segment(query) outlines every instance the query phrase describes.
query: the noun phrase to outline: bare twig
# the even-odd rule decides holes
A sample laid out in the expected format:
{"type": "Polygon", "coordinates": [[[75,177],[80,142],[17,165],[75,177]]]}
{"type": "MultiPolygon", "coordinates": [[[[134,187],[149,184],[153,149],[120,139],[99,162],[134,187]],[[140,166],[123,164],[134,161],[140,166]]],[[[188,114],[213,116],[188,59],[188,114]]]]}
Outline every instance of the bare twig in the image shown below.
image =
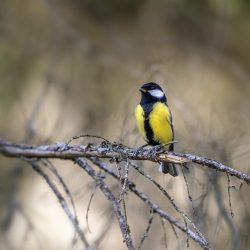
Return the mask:
{"type": "MultiPolygon", "coordinates": [[[[127,184],[130,190],[143,201],[156,213],[162,218],[167,220],[171,225],[173,225],[178,228],[188,236],[200,245],[202,248],[207,250],[212,249],[206,239],[201,233],[199,234],[196,232],[187,227],[183,224],[179,223],[177,219],[173,217],[161,208],[156,204],[146,195],[142,192],[141,192],[137,189],[135,184],[129,180],[127,184]]],[[[105,163],[96,158],[91,158],[91,161],[96,165],[113,177],[118,180],[119,180],[119,176],[105,163]]]]}
{"type": "Polygon", "coordinates": [[[89,233],[92,233],[89,226],[88,215],[90,210],[90,206],[96,191],[97,186],[95,184],[95,186],[91,194],[89,202],[87,208],[86,215],[85,219],[86,217],[87,230],[88,228],[89,233]]]}
{"type": "Polygon", "coordinates": [[[191,195],[187,179],[183,168],[181,168],[181,169],[183,176],[186,186],[189,200],[191,204],[193,212],[194,216],[195,214],[195,210],[193,202],[193,199],[191,195]]]}
{"type": "Polygon", "coordinates": [[[70,200],[71,205],[72,205],[74,217],[77,219],[77,216],[75,204],[71,193],[68,187],[63,179],[63,178],[59,173],[55,167],[49,160],[45,159],[46,160],[41,160],[42,164],[48,168],[55,176],[59,182],[62,186],[65,193],[70,200]]]}
{"type": "Polygon", "coordinates": [[[82,168],[95,180],[96,184],[110,202],[115,213],[117,217],[124,241],[130,250],[134,250],[135,248],[133,245],[130,233],[127,229],[128,228],[127,226],[126,219],[122,211],[118,202],[108,186],[107,185],[103,180],[103,177],[99,174],[90,166],[85,159],[81,158],[78,158],[74,161],[82,168]]]}
{"type": "Polygon", "coordinates": [[[69,145],[72,141],[82,138],[95,138],[100,139],[107,142],[108,143],[110,143],[108,140],[103,137],[95,135],[85,134],[79,134],[81,135],[72,136],[74,137],[70,138],[66,144],[67,145],[69,145]]]}
{"type": "Polygon", "coordinates": [[[229,202],[230,212],[232,219],[234,216],[234,214],[232,208],[231,198],[231,194],[230,189],[232,188],[230,184],[230,177],[227,173],[228,187],[228,198],[229,202]]]}
{"type": "Polygon", "coordinates": [[[131,161],[130,163],[139,173],[145,177],[155,185],[162,193],[170,202],[171,204],[175,209],[183,218],[186,224],[188,221],[193,228],[196,232],[198,234],[202,237],[203,237],[201,232],[200,231],[195,225],[192,221],[177,205],[174,200],[164,188],[157,182],[148,174],[143,171],[143,170],[139,168],[134,164],[131,161]]]}
{"type": "Polygon", "coordinates": [[[219,183],[219,178],[214,172],[212,176],[213,180],[213,184],[215,199],[218,207],[220,218],[222,218],[228,226],[229,230],[230,228],[233,244],[234,249],[239,249],[239,244],[240,244],[238,235],[239,233],[237,228],[233,222],[232,219],[228,213],[225,206],[222,198],[223,196],[219,183]]]}
{"type": "Polygon", "coordinates": [[[119,201],[119,202],[123,200],[124,202],[124,197],[127,192],[127,184],[129,171],[129,167],[130,165],[128,160],[127,160],[125,169],[125,173],[123,177],[121,174],[121,171],[119,171],[120,180],[122,185],[121,190],[118,201],[119,201]]]}
{"type": "Polygon", "coordinates": [[[164,219],[160,218],[162,228],[163,232],[163,244],[165,247],[166,250],[168,246],[167,240],[167,237],[166,232],[165,223],[164,219]]]}
{"type": "Polygon", "coordinates": [[[91,248],[83,232],[80,228],[79,223],[77,219],[71,212],[68,206],[66,201],[57,188],[52,182],[47,174],[45,174],[41,168],[36,162],[32,161],[28,161],[28,162],[37,173],[42,176],[49,186],[57,198],[61,206],[72,223],[79,236],[85,247],[85,248],[90,250],[91,248]]]}
{"type": "Polygon", "coordinates": [[[145,231],[145,232],[141,238],[140,245],[139,243],[138,249],[141,249],[143,243],[148,236],[148,234],[152,224],[154,216],[154,212],[151,208],[150,213],[147,227],[145,231]]]}

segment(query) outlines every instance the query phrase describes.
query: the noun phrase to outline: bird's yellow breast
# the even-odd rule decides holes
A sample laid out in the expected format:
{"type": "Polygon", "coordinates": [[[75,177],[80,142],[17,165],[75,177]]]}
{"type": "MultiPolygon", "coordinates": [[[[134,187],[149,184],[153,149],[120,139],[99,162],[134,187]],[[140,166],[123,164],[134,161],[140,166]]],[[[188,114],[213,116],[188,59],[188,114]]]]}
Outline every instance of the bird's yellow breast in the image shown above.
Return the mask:
{"type": "Polygon", "coordinates": [[[140,104],[138,105],[137,106],[135,110],[135,114],[138,130],[139,128],[139,131],[145,140],[147,140],[146,137],[146,135],[144,127],[144,111],[141,105],[140,104]]]}
{"type": "Polygon", "coordinates": [[[156,141],[160,144],[164,144],[169,142],[173,140],[173,134],[171,126],[171,114],[168,107],[163,103],[157,101],[154,105],[152,110],[149,115],[149,123],[151,128],[153,132],[154,141],[156,141]]]}
{"type": "MultiPolygon", "coordinates": [[[[160,102],[156,102],[153,106],[148,118],[150,127],[152,129],[153,135],[153,140],[158,143],[160,144],[164,144],[169,142],[173,140],[173,134],[171,126],[171,114],[168,107],[167,108],[166,104],[160,102]]],[[[145,140],[148,141],[147,134],[145,130],[145,114],[143,109],[141,105],[137,105],[136,110],[135,108],[135,113],[137,124],[139,131],[142,135],[145,140]]]]}

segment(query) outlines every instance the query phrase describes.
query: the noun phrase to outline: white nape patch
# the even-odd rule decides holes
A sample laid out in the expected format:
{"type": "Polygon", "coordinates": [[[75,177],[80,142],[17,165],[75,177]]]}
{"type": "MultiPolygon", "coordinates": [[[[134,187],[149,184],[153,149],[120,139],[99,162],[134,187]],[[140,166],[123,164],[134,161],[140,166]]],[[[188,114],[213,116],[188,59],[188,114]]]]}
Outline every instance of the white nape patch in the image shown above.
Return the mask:
{"type": "Polygon", "coordinates": [[[151,96],[158,98],[162,98],[164,95],[164,94],[161,90],[157,89],[153,90],[149,90],[148,92],[149,92],[151,96]]]}

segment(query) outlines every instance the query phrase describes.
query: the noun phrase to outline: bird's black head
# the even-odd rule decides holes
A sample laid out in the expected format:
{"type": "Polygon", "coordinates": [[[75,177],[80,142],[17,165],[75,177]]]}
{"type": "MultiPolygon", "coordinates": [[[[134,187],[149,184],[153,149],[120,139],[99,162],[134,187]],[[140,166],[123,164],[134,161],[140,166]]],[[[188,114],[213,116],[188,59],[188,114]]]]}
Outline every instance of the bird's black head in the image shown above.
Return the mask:
{"type": "Polygon", "coordinates": [[[167,100],[165,95],[161,87],[157,84],[153,82],[148,82],[150,83],[146,83],[140,88],[141,96],[141,104],[152,102],[160,101],[161,102],[166,102],[167,100]]]}

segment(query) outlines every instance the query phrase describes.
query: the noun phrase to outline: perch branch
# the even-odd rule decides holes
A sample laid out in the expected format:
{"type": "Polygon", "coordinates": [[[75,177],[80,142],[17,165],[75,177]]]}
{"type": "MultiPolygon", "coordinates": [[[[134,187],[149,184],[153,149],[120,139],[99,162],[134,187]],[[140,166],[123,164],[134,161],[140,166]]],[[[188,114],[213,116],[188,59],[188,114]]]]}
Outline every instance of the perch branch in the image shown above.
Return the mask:
{"type": "Polygon", "coordinates": [[[242,172],[225,165],[215,160],[204,157],[188,154],[165,151],[157,151],[154,147],[146,148],[132,148],[116,143],[110,143],[106,141],[99,144],[75,145],[71,146],[64,143],[59,143],[48,145],[40,145],[40,146],[21,144],[16,144],[0,140],[0,153],[1,153],[9,157],[41,158],[74,159],[78,157],[90,158],[93,157],[114,159],[121,160],[125,159],[136,160],[147,160],[155,162],[165,161],[182,164],[188,161],[196,163],[203,167],[206,166],[217,171],[224,172],[241,180],[250,185],[250,176],[242,172]]]}
{"type": "MultiPolygon", "coordinates": [[[[186,162],[188,158],[183,157],[184,154],[171,153],[167,151],[156,151],[155,148],[145,148],[133,149],[120,144],[110,143],[106,141],[99,144],[78,145],[70,146],[64,143],[60,143],[49,145],[43,145],[39,146],[19,144],[15,144],[8,142],[0,141],[0,153],[6,156],[13,157],[18,157],[26,159],[43,159],[50,158],[67,159],[72,160],[85,170],[95,181],[98,186],[110,202],[117,217],[123,237],[129,249],[134,249],[132,241],[125,216],[122,212],[119,204],[115,197],[103,179],[101,175],[97,174],[90,164],[83,158],[88,158],[92,163],[100,168],[119,181],[120,181],[120,177],[106,164],[99,159],[101,158],[107,158],[118,161],[125,160],[148,160],[156,162],[164,159],[165,161],[170,156],[172,162],[186,162]],[[177,157],[175,161],[175,156],[177,157]]],[[[127,179],[126,186],[137,196],[150,207],[151,210],[162,218],[168,221],[177,228],[184,232],[189,237],[199,244],[204,249],[211,249],[211,248],[208,242],[201,232],[194,227],[194,231],[185,224],[180,223],[177,219],[169,214],[156,204],[147,196],[142,192],[137,189],[134,183],[127,179]]],[[[239,174],[245,176],[245,181],[250,180],[250,177],[242,173],[239,174]]]]}

